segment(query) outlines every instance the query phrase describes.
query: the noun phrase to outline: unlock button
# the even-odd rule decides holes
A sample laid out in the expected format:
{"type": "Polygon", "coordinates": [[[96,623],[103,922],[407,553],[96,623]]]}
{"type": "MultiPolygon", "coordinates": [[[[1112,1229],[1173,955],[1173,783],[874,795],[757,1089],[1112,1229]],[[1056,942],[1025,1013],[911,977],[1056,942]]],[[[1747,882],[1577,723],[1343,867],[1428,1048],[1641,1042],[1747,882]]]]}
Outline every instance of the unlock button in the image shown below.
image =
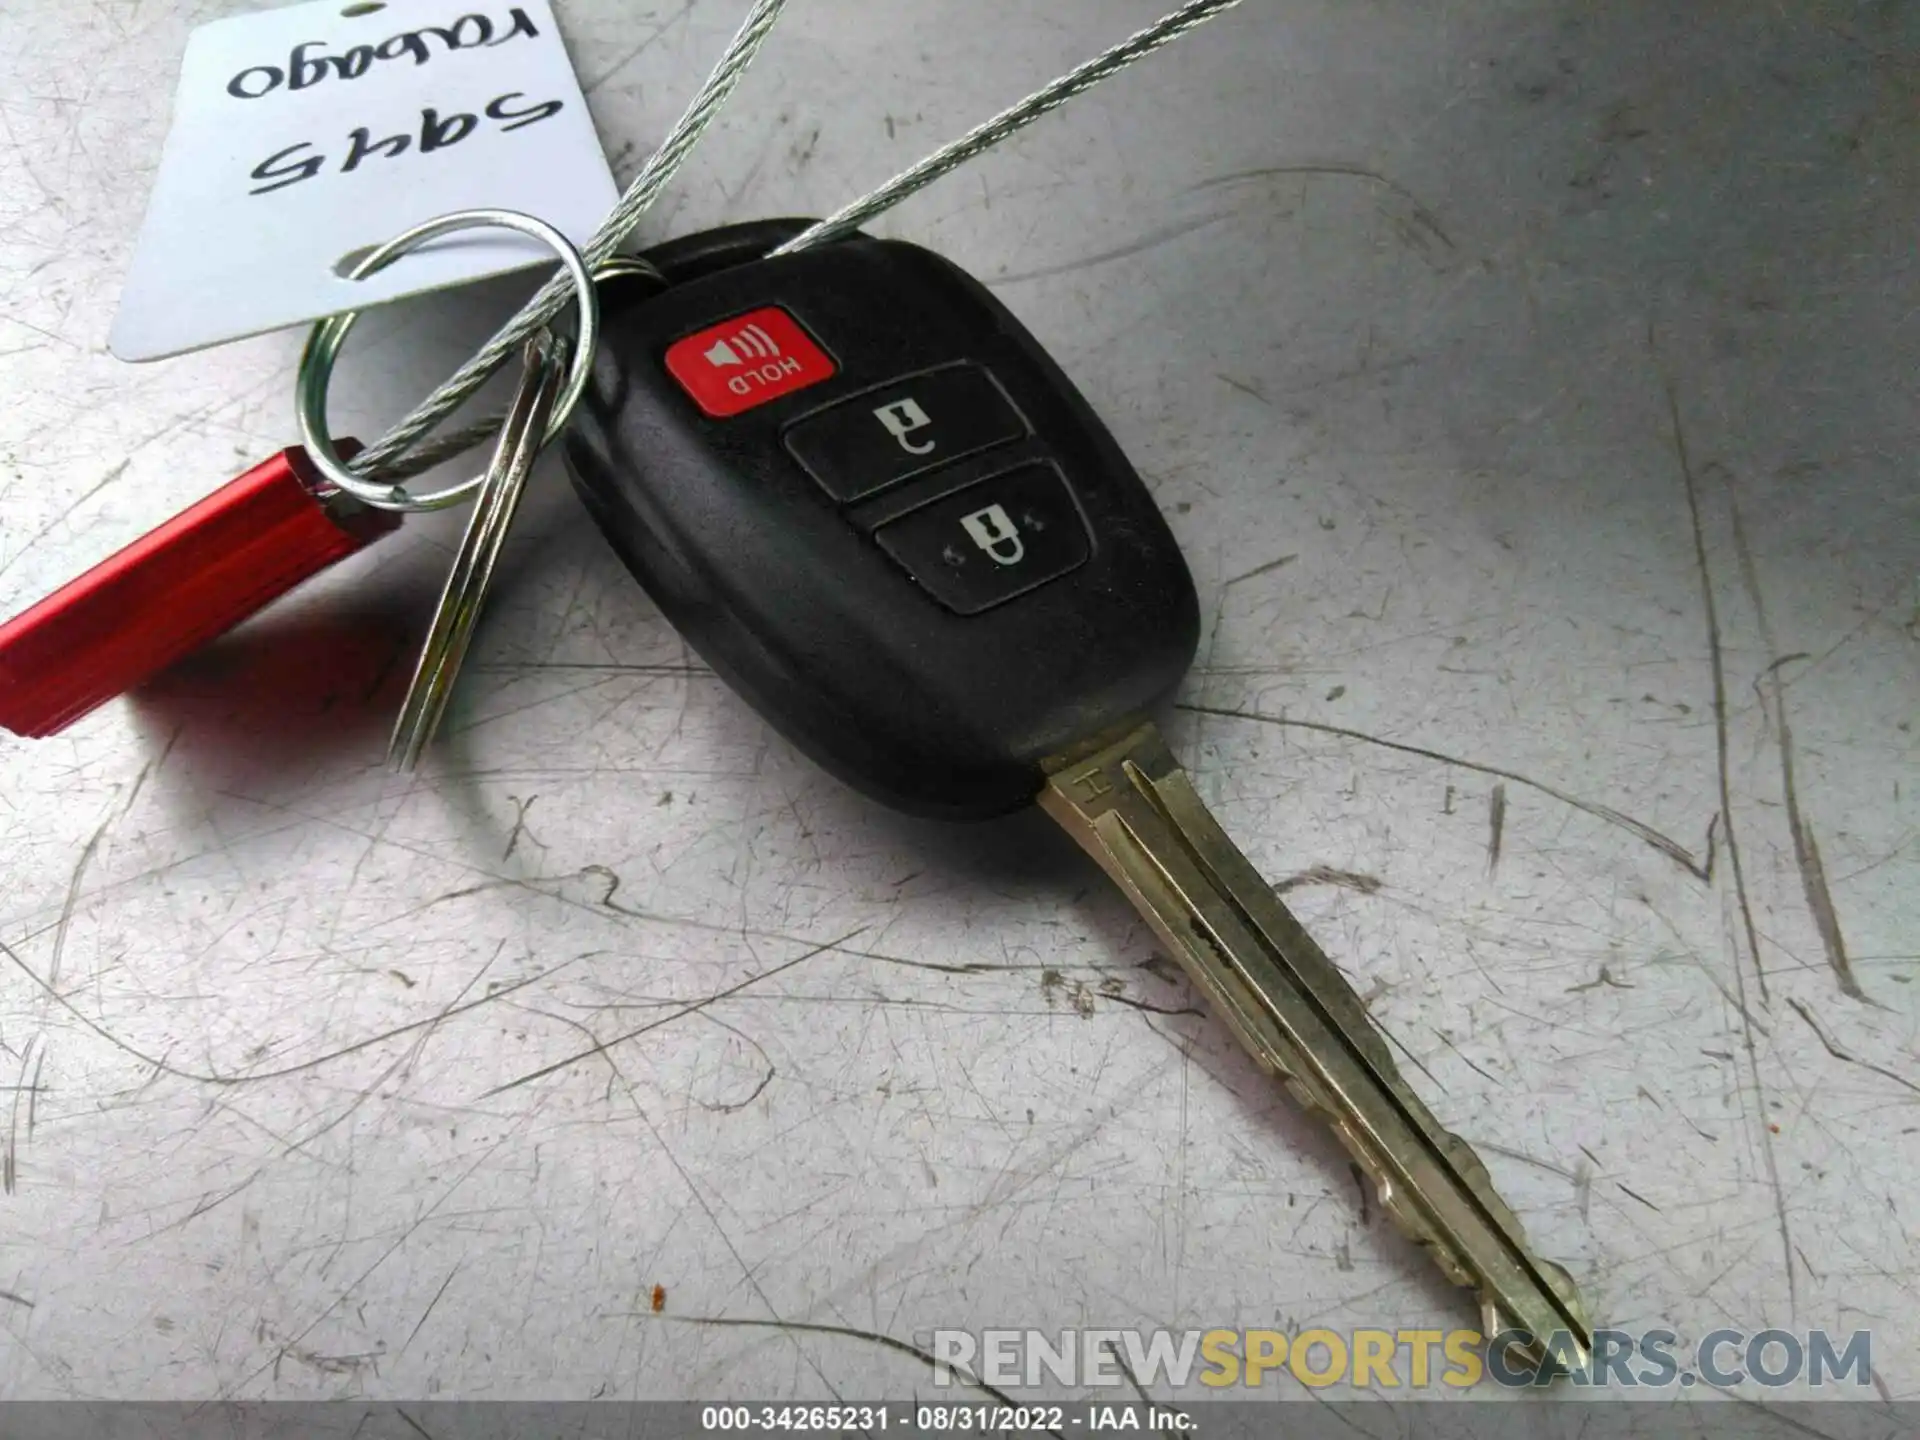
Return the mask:
{"type": "Polygon", "coordinates": [[[851,502],[955,459],[1025,436],[1028,426],[989,373],[979,366],[967,361],[924,372],[853,396],[792,424],[784,436],[789,453],[838,501],[851,502]]]}
{"type": "Polygon", "coordinates": [[[1079,567],[1090,555],[1087,532],[1077,505],[1059,472],[1049,463],[1031,463],[975,483],[875,529],[874,540],[942,605],[964,616],[979,613],[1079,567]]]}

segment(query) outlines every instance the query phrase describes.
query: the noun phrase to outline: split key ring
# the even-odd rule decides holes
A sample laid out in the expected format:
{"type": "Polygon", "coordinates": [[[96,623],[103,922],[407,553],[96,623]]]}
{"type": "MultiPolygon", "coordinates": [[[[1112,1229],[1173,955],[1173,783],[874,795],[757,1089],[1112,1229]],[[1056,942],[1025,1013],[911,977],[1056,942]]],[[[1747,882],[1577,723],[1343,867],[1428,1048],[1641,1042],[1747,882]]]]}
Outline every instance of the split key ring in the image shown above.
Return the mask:
{"type": "MultiPolygon", "coordinates": [[[[500,209],[476,209],[445,214],[417,225],[367,252],[346,274],[355,281],[371,276],[427,242],[464,229],[507,228],[541,241],[556,253],[573,283],[578,311],[577,331],[567,378],[554,402],[539,444],[550,443],[564,429],[588,382],[600,330],[600,311],[594,279],[580,251],[556,228],[532,216],[500,209]]],[[[380,483],[352,470],[338,452],[326,422],[327,392],[335,364],[346,337],[363,312],[348,310],[316,323],[301,356],[296,389],[296,417],[301,439],[313,465],[331,485],[374,509],[405,512],[438,510],[460,502],[480,488],[488,477],[484,474],[417,496],[398,483],[380,483]]],[[[615,259],[608,267],[630,263],[615,259]]]]}

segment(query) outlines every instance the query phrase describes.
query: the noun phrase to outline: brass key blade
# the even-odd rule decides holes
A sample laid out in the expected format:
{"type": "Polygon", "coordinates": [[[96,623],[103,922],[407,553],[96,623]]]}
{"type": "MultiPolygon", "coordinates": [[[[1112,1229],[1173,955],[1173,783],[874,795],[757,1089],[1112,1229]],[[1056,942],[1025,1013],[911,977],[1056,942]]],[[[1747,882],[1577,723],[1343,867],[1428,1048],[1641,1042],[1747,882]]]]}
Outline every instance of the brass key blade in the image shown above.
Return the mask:
{"type": "Polygon", "coordinates": [[[1213,819],[1155,726],[1146,722],[1117,741],[1056,767],[1038,802],[1114,879],[1190,976],[1220,1010],[1245,1048],[1303,1104],[1326,1115],[1342,1143],[1376,1185],[1383,1207],[1411,1238],[1428,1249],[1446,1275],[1478,1292],[1487,1338],[1511,1328],[1532,1338],[1518,1348],[1531,1366],[1552,1360],[1583,1369],[1589,1364],[1591,1333],[1576,1288],[1565,1270],[1532,1254],[1518,1220],[1496,1193],[1484,1165],[1465,1140],[1445,1130],[1406,1084],[1355,991],[1213,819]]]}

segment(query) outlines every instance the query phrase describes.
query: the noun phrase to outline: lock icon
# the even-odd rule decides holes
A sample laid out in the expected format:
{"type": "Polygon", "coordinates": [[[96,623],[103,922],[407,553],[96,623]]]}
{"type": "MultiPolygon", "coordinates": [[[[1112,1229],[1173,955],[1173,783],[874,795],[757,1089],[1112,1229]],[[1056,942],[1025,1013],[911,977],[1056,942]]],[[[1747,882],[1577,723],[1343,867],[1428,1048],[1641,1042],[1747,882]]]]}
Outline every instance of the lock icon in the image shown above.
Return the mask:
{"type": "Polygon", "coordinates": [[[996,503],[962,517],[961,524],[977,547],[1001,566],[1013,566],[1024,558],[1024,545],[1016,527],[1002,506],[996,503]]]}

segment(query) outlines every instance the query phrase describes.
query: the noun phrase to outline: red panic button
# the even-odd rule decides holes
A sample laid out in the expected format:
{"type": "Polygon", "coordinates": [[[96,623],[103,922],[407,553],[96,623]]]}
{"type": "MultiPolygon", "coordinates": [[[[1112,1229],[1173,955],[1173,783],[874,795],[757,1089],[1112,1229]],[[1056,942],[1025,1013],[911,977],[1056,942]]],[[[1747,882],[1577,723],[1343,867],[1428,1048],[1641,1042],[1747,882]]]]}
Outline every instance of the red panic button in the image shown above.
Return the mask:
{"type": "Polygon", "coordinates": [[[715,418],[730,417],[830,378],[837,372],[833,361],[783,308],[771,306],[753,310],[680,339],[667,349],[665,367],[704,413],[715,418]]]}

